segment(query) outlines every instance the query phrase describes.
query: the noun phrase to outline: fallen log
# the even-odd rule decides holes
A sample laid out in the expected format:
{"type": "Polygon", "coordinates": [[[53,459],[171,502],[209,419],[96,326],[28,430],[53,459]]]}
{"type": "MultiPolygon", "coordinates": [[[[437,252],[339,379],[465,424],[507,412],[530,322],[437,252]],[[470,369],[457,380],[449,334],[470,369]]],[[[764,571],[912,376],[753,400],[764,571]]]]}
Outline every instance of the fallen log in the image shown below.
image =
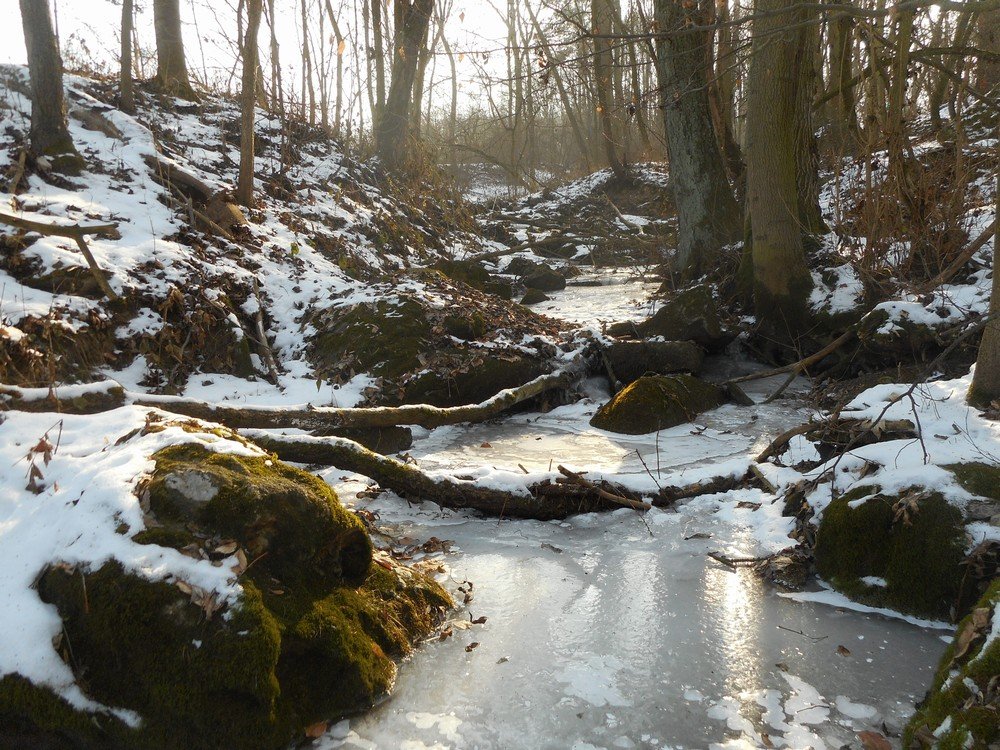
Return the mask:
{"type": "Polygon", "coordinates": [[[377,482],[382,489],[390,490],[407,499],[433,502],[446,508],[471,509],[495,517],[546,520],[560,519],[571,515],[619,507],[621,503],[609,499],[595,487],[573,487],[573,492],[562,491],[563,486],[546,481],[524,488],[523,492],[508,491],[449,476],[433,476],[413,465],[375,453],[352,441],[342,438],[323,438],[307,436],[282,436],[255,430],[244,430],[241,434],[285,461],[332,466],[342,470],[361,474],[377,482]]]}
{"type": "MultiPolygon", "coordinates": [[[[574,370],[563,370],[534,379],[519,387],[501,391],[483,403],[454,407],[438,407],[424,404],[393,407],[373,407],[345,408],[304,406],[285,408],[241,407],[217,404],[182,397],[145,395],[126,391],[114,381],[88,386],[88,393],[102,392],[107,394],[101,403],[103,411],[129,404],[160,409],[181,415],[220,423],[232,429],[300,429],[306,431],[415,425],[430,429],[441,426],[489,419],[522,402],[551,390],[569,387],[579,376],[574,370]]],[[[58,392],[47,389],[25,389],[0,385],[0,395],[6,396],[7,406],[26,411],[57,411],[72,414],[75,410],[73,398],[59,397],[58,392]]],[[[73,394],[75,386],[70,386],[65,392],[73,394]]]]}
{"type": "Polygon", "coordinates": [[[30,232],[35,232],[43,235],[63,237],[74,240],[77,246],[87,263],[92,275],[102,292],[113,302],[120,298],[111,288],[102,270],[93,255],[85,239],[86,235],[98,234],[105,234],[117,230],[117,223],[109,223],[93,225],[63,225],[34,221],[0,212],[0,223],[30,232]]]}
{"type": "Polygon", "coordinates": [[[783,391],[795,378],[809,367],[817,363],[838,349],[855,335],[854,329],[849,329],[817,352],[798,361],[781,367],[749,374],[727,380],[721,385],[728,385],[757,380],[788,373],[790,376],[775,393],[769,397],[768,401],[772,400],[783,391]]]}

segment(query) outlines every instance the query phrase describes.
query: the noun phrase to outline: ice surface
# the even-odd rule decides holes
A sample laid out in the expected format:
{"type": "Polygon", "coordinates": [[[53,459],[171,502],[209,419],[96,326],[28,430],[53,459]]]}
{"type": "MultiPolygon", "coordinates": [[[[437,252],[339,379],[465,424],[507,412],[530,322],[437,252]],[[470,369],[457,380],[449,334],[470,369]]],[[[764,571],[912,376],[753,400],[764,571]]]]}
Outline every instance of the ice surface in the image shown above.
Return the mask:
{"type": "MultiPolygon", "coordinates": [[[[857,730],[900,727],[931,680],[937,659],[946,646],[934,629],[818,601],[788,599],[747,571],[733,572],[706,557],[710,550],[755,557],[788,546],[790,525],[772,496],[754,489],[701,497],[674,510],[653,509],[643,517],[630,510],[576,516],[562,522],[498,521],[429,504],[409,504],[391,495],[354,502],[378,513],[380,525],[397,537],[452,539],[457,550],[443,558],[449,572],[441,578],[453,590],[471,580],[473,600],[452,616],[465,622],[486,615],[486,624],[453,629],[453,637],[426,643],[401,670],[394,696],[365,716],[340,724],[318,743],[320,748],[595,748],[746,747],[837,748],[856,741],[857,730]]],[[[715,474],[743,473],[755,454],[775,435],[813,414],[795,397],[752,407],[727,406],[699,416],[695,423],[644,436],[621,436],[589,428],[589,417],[608,396],[599,380],[584,383],[587,399],[543,414],[516,414],[500,424],[456,426],[418,434],[410,454],[424,469],[462,472],[482,469],[544,471],[563,462],[651,492],[659,484],[678,484],[715,474]]],[[[606,287],[572,287],[554,301],[552,310],[584,317],[604,308],[606,287]]],[[[348,502],[366,482],[329,469],[324,475],[348,502]]],[[[722,360],[709,363],[708,375],[719,380],[752,367],[748,363],[722,360]]],[[[633,310],[642,310],[644,290],[633,282],[616,291],[618,299],[639,299],[633,310]]],[[[760,402],[782,379],[748,383],[748,393],[760,402]]]]}

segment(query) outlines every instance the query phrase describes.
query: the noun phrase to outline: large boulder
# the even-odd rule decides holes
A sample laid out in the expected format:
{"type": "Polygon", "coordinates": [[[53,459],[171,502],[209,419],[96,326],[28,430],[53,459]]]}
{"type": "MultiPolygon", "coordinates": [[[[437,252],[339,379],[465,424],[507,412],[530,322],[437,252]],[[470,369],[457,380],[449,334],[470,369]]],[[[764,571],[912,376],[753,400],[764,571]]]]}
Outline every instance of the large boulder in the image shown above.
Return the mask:
{"type": "Polygon", "coordinates": [[[545,292],[565,290],[566,285],[566,281],[565,277],[547,266],[540,266],[539,268],[523,278],[522,282],[526,288],[539,290],[545,292]]]}
{"type": "Polygon", "coordinates": [[[652,317],[638,323],[619,323],[609,327],[608,332],[617,336],[637,336],[641,338],[661,337],[669,341],[692,341],[712,351],[720,350],[733,339],[732,334],[724,331],[712,289],[707,285],[699,285],[678,292],[668,299],[652,317]]]}
{"type": "Polygon", "coordinates": [[[608,347],[605,354],[614,376],[623,384],[628,384],[647,374],[663,375],[680,372],[695,373],[701,368],[704,358],[704,351],[692,342],[682,341],[619,341],[608,347]]]}
{"type": "Polygon", "coordinates": [[[447,372],[428,371],[418,375],[406,384],[400,401],[405,404],[429,404],[442,407],[481,403],[503,390],[520,386],[544,374],[546,370],[538,359],[513,353],[499,354],[482,353],[467,365],[447,372]]]}
{"type": "Polygon", "coordinates": [[[838,590],[856,600],[874,606],[887,607],[918,616],[948,619],[960,608],[966,540],[963,513],[938,492],[918,487],[896,494],[883,494],[878,486],[862,486],[835,499],[823,511],[815,547],[817,572],[838,590]]]}
{"type": "Polygon", "coordinates": [[[413,641],[428,634],[451,603],[448,594],[430,579],[400,565],[382,554],[374,565],[372,546],[360,521],[341,506],[332,490],[319,478],[266,457],[218,454],[197,443],[168,448],[155,454],[156,472],[141,491],[148,527],[134,537],[139,543],[172,547],[193,558],[232,568],[241,590],[235,600],[224,600],[178,579],[151,580],[110,561],[96,570],[53,565],[38,580],[39,596],[55,608],[63,622],[63,649],[80,685],[94,701],[135,712],[142,721],[133,727],[111,715],[82,716],[48,690],[11,677],[0,680],[0,734],[33,738],[30,747],[200,749],[236,747],[252,750],[277,750],[304,736],[309,727],[370,706],[390,689],[396,673],[395,659],[409,654],[413,641]]]}
{"type": "Polygon", "coordinates": [[[600,429],[625,434],[644,434],[671,427],[688,422],[700,413],[719,406],[725,399],[722,389],[688,375],[648,376],[639,378],[621,391],[599,410],[590,421],[591,425],[600,429]]]}

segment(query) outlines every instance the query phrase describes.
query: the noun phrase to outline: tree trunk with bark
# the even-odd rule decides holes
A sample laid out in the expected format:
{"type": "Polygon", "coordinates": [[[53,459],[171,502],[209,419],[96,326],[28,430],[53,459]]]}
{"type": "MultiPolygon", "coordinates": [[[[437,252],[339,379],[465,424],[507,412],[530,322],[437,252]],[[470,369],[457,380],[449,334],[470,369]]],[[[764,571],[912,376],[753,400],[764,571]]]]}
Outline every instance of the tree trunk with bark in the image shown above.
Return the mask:
{"type": "Polygon", "coordinates": [[[811,275],[806,265],[801,232],[797,178],[795,117],[798,77],[795,65],[799,43],[799,31],[789,27],[796,21],[805,21],[804,12],[791,13],[795,0],[758,0],[756,13],[777,15],[758,17],[753,24],[753,46],[747,85],[747,203],[752,234],[750,258],[752,266],[752,289],[758,320],[766,334],[783,343],[791,342],[808,324],[808,299],[812,286],[811,275]]]}
{"type": "Polygon", "coordinates": [[[262,0],[248,0],[248,21],[246,35],[243,44],[243,62],[241,102],[241,141],[239,174],[235,197],[238,203],[245,206],[253,205],[254,198],[255,148],[255,123],[257,80],[259,61],[258,36],[262,13],[262,0]]]}
{"type": "Polygon", "coordinates": [[[795,63],[798,79],[795,91],[796,180],[797,184],[799,216],[803,232],[810,234],[820,234],[827,230],[819,205],[820,180],[818,148],[812,114],[818,80],[817,55],[819,48],[819,26],[811,24],[799,29],[797,57],[795,63]]]}
{"type": "Polygon", "coordinates": [[[48,0],[19,0],[29,68],[32,98],[32,112],[29,138],[32,154],[50,159],[54,170],[71,173],[78,172],[84,164],[76,150],[68,131],[62,76],[62,61],[53,27],[48,0]]]}
{"type": "Polygon", "coordinates": [[[397,27],[390,84],[384,107],[377,120],[375,136],[377,149],[384,166],[388,169],[398,169],[405,160],[410,107],[420,48],[425,40],[433,8],[433,0],[398,0],[396,7],[397,13],[397,27]]]}
{"type": "Polygon", "coordinates": [[[846,150],[853,150],[859,131],[853,83],[853,19],[846,14],[832,19],[828,25],[830,68],[830,86],[838,92],[833,99],[830,122],[834,148],[839,152],[846,150]]]}
{"type": "Polygon", "coordinates": [[[157,72],[155,83],[165,94],[196,102],[197,96],[191,85],[186,64],[179,5],[181,0],[154,0],[154,25],[157,53],[157,72]]]}
{"type": "MultiPolygon", "coordinates": [[[[991,298],[989,314],[995,318],[987,323],[981,341],[972,385],[969,394],[969,403],[984,409],[995,401],[1000,400],[1000,221],[996,221],[994,234],[993,272],[991,298]]],[[[997,218],[1000,218],[1000,173],[998,171],[996,199],[997,218]]]]}
{"type": "Polygon", "coordinates": [[[135,112],[134,83],[132,73],[132,40],[134,21],[134,0],[123,0],[122,5],[121,28],[120,61],[120,98],[119,105],[122,111],[130,114],[135,112]]]}
{"type": "MultiPolygon", "coordinates": [[[[739,238],[741,233],[740,213],[729,183],[711,116],[707,83],[709,74],[704,34],[681,33],[667,38],[656,38],[657,65],[670,161],[671,182],[679,225],[678,249],[676,267],[687,278],[694,278],[714,267],[721,248],[739,238]]],[[[703,23],[702,14],[695,5],[674,0],[656,0],[657,28],[667,32],[703,23]]]]}
{"type": "Polygon", "coordinates": [[[624,178],[626,173],[625,167],[619,152],[619,145],[613,115],[614,99],[612,83],[613,77],[613,61],[610,40],[600,36],[610,34],[614,31],[613,22],[613,10],[608,0],[591,0],[591,25],[594,35],[594,47],[593,64],[594,82],[600,125],[602,143],[608,164],[617,179],[624,178]]]}

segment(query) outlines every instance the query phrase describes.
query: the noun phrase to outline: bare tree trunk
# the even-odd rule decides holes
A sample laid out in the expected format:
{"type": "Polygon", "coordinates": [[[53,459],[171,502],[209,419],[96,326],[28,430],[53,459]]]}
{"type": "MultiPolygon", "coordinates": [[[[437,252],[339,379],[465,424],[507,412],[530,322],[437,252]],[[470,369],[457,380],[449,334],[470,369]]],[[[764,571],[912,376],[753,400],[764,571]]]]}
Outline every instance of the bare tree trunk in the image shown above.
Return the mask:
{"type": "MultiPolygon", "coordinates": [[[[996,317],[986,324],[980,346],[972,384],[969,395],[970,404],[983,408],[1000,399],[1000,221],[997,221],[994,235],[993,272],[991,298],[989,314],[996,317]]],[[[996,215],[1000,220],[1000,172],[998,170],[996,184],[996,215]]],[[[996,132],[1000,137],[1000,127],[996,132]]]]}
{"type": "Polygon", "coordinates": [[[397,0],[396,8],[398,23],[393,58],[391,81],[384,108],[377,120],[376,131],[376,145],[384,166],[390,170],[399,168],[405,160],[405,152],[410,106],[420,47],[425,40],[433,8],[433,0],[397,0]]]}
{"type": "Polygon", "coordinates": [[[122,5],[121,29],[120,64],[120,110],[131,114],[135,112],[134,83],[132,73],[132,38],[134,23],[134,0],[123,0],[122,5]]]}
{"type": "Polygon", "coordinates": [[[591,24],[594,35],[594,49],[593,62],[594,84],[602,141],[608,164],[617,178],[624,178],[626,173],[624,164],[618,151],[619,147],[613,116],[612,65],[613,61],[610,40],[600,37],[614,32],[613,13],[609,0],[591,0],[591,24]]]}
{"type": "Polygon", "coordinates": [[[798,30],[798,47],[795,65],[798,80],[795,91],[796,180],[797,184],[799,217],[803,231],[810,234],[818,234],[827,230],[819,205],[819,192],[820,188],[818,170],[819,164],[818,151],[812,117],[813,103],[817,86],[818,71],[816,65],[816,53],[819,47],[819,26],[807,25],[798,30]]]}
{"type": "Polygon", "coordinates": [[[837,88],[838,93],[834,98],[831,121],[831,131],[835,149],[839,152],[848,146],[853,150],[859,131],[854,91],[853,78],[853,18],[842,14],[829,22],[830,85],[837,88]]]}
{"type": "Polygon", "coordinates": [[[385,69],[385,58],[383,36],[383,25],[382,0],[369,0],[371,11],[373,38],[376,86],[376,94],[375,109],[373,113],[374,123],[379,121],[386,102],[385,69]]]}
{"type": "Polygon", "coordinates": [[[1000,9],[979,11],[976,23],[975,36],[975,47],[987,54],[979,57],[975,70],[975,86],[981,94],[987,95],[996,91],[1000,85],[1000,9]]]}
{"type": "Polygon", "coordinates": [[[44,156],[51,161],[54,170],[71,173],[78,172],[84,165],[76,150],[68,131],[64,98],[62,74],[62,61],[51,18],[48,0],[19,0],[29,68],[32,96],[32,109],[30,135],[31,150],[37,156],[44,156]]]}
{"type": "MultiPolygon", "coordinates": [[[[671,185],[678,214],[679,231],[676,267],[686,278],[694,278],[713,268],[721,248],[739,238],[742,224],[739,211],[727,178],[711,116],[707,84],[708,74],[704,35],[687,33],[657,38],[657,65],[670,162],[671,185]]],[[[656,16],[658,27],[664,32],[702,23],[701,13],[695,5],[671,0],[656,0],[656,16]]]]}
{"type": "Polygon", "coordinates": [[[238,203],[249,207],[254,202],[255,144],[254,130],[257,81],[259,66],[258,36],[262,12],[262,0],[248,0],[248,23],[242,51],[243,64],[241,100],[241,138],[239,174],[235,197],[238,203]]]}
{"type": "Polygon", "coordinates": [[[165,94],[197,102],[197,97],[191,85],[186,64],[179,7],[179,0],[154,0],[154,24],[157,52],[157,69],[156,84],[165,94]]]}
{"type": "MultiPolygon", "coordinates": [[[[790,342],[808,325],[808,297],[813,283],[805,261],[798,205],[795,121],[797,74],[795,64],[799,43],[798,30],[785,28],[804,18],[790,12],[782,15],[758,17],[753,24],[753,45],[747,84],[747,144],[748,206],[752,236],[752,265],[753,293],[758,320],[765,332],[779,342],[790,342]]],[[[773,13],[792,8],[796,0],[757,0],[757,14],[773,13]]]]}
{"type": "Polygon", "coordinates": [[[451,92],[450,107],[447,134],[447,139],[451,149],[451,154],[450,159],[454,163],[458,160],[455,151],[455,145],[457,129],[458,78],[457,73],[457,66],[455,56],[446,35],[442,35],[442,41],[443,47],[448,57],[451,74],[451,92]]]}

